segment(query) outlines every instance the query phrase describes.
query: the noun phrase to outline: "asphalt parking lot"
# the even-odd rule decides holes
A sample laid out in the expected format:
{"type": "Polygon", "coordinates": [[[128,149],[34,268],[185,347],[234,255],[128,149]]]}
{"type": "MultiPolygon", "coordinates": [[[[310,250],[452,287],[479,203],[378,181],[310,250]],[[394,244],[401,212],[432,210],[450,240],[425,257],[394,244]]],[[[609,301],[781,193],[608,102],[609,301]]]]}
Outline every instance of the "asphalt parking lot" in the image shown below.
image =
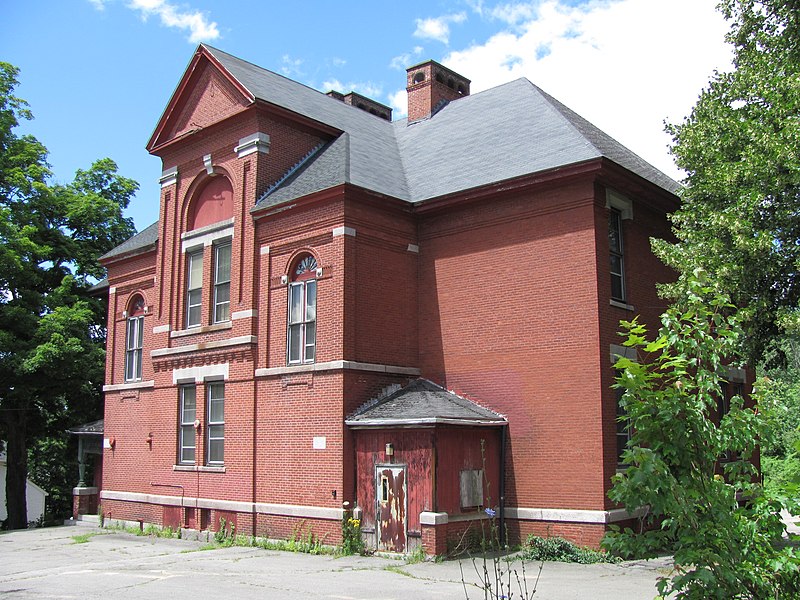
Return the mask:
{"type": "MultiPolygon", "coordinates": [[[[122,600],[165,598],[172,600],[207,598],[248,599],[296,598],[354,600],[383,600],[417,598],[448,599],[483,598],[483,593],[475,588],[464,589],[458,561],[411,563],[392,558],[315,556],[242,547],[208,549],[206,544],[194,541],[143,537],[93,528],[65,526],[0,533],[0,596],[15,598],[59,599],[112,598],[122,600]]],[[[535,600],[652,600],[656,594],[655,582],[658,576],[669,572],[669,560],[655,562],[632,562],[619,565],[581,565],[544,562],[537,584],[539,564],[526,564],[525,576],[530,592],[536,587],[535,600]]],[[[471,561],[462,561],[467,582],[478,580],[471,561]]]]}

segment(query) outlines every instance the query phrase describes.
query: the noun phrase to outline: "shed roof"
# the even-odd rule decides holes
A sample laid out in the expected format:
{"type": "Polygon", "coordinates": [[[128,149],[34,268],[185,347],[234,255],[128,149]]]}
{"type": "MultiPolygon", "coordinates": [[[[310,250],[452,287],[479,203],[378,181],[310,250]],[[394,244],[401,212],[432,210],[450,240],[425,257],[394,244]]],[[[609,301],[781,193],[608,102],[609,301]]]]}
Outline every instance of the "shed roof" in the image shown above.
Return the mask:
{"type": "Polygon", "coordinates": [[[468,399],[462,397],[428,380],[420,378],[401,388],[367,403],[355,411],[346,421],[347,426],[379,427],[448,424],[463,425],[488,425],[501,426],[508,423],[505,417],[468,399]]]}

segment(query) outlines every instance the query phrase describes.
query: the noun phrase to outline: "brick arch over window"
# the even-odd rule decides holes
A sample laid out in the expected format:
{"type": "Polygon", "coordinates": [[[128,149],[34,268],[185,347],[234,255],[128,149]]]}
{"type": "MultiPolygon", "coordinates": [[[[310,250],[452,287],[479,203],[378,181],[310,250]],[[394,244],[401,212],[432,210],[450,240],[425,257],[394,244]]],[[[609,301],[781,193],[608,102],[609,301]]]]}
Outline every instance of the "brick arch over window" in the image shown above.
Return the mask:
{"type": "Polygon", "coordinates": [[[287,354],[287,360],[288,364],[309,363],[314,362],[316,357],[317,273],[317,262],[316,257],[309,253],[301,253],[290,262],[288,293],[287,354]]]}
{"type": "Polygon", "coordinates": [[[188,229],[193,230],[208,225],[229,219],[233,217],[233,188],[227,177],[218,175],[209,179],[195,194],[191,202],[188,215],[188,229]]]}

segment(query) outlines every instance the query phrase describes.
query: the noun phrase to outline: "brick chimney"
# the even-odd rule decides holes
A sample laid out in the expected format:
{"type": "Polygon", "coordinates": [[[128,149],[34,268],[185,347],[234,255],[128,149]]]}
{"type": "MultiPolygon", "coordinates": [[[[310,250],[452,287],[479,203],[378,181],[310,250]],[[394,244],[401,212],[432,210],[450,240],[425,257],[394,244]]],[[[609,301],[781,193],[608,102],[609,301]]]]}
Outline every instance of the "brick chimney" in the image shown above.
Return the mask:
{"type": "Polygon", "coordinates": [[[450,101],[469,95],[470,80],[432,60],[407,68],[408,118],[409,123],[429,118],[450,101]]]}

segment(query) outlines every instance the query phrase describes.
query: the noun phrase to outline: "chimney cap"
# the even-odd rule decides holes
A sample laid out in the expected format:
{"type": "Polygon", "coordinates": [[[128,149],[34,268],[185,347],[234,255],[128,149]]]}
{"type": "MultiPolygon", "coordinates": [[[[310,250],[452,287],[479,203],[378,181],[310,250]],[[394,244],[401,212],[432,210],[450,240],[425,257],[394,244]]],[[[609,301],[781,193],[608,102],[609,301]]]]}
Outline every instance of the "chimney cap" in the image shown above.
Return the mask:
{"type": "Polygon", "coordinates": [[[438,70],[444,71],[451,75],[468,84],[471,84],[471,80],[458,73],[436,61],[432,59],[430,59],[408,67],[406,69],[407,73],[413,70],[420,69],[429,65],[436,66],[438,70]]]}

